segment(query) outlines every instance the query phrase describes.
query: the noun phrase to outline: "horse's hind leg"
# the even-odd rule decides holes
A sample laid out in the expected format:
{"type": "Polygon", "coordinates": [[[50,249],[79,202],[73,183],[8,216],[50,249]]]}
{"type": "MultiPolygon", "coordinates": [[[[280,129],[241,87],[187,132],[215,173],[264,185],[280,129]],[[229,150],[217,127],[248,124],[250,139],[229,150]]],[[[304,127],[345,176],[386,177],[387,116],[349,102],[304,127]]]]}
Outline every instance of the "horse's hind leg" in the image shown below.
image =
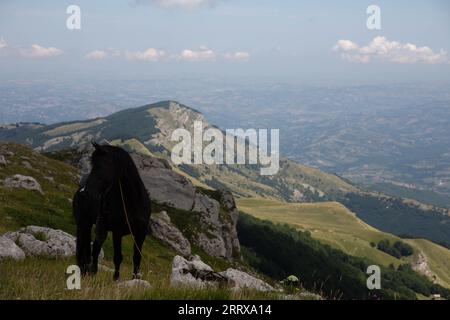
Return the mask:
{"type": "Polygon", "coordinates": [[[140,279],[141,277],[140,269],[141,259],[141,255],[143,243],[145,239],[145,234],[141,235],[143,236],[138,236],[134,239],[136,243],[134,245],[133,264],[134,264],[133,275],[133,279],[140,279]]]}
{"type": "Polygon", "coordinates": [[[122,235],[116,232],[113,232],[113,237],[114,257],[114,261],[115,269],[113,278],[116,282],[119,279],[120,275],[120,265],[123,259],[122,253],[121,251],[122,235]]]}

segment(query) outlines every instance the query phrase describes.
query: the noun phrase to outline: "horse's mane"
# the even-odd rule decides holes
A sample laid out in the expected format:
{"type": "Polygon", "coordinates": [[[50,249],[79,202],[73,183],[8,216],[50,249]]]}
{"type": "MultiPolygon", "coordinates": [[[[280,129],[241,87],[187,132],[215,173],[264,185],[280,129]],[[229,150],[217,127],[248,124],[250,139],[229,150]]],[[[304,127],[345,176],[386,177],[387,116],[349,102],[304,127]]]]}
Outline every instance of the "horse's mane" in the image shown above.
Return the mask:
{"type": "Polygon", "coordinates": [[[112,158],[116,168],[118,168],[118,172],[116,172],[118,178],[123,187],[124,192],[128,196],[135,199],[136,201],[141,200],[141,197],[148,197],[148,195],[137,168],[132,158],[129,153],[120,147],[108,145],[102,145],[93,152],[91,159],[91,163],[94,165],[97,161],[101,161],[101,154],[104,153],[112,158]]]}

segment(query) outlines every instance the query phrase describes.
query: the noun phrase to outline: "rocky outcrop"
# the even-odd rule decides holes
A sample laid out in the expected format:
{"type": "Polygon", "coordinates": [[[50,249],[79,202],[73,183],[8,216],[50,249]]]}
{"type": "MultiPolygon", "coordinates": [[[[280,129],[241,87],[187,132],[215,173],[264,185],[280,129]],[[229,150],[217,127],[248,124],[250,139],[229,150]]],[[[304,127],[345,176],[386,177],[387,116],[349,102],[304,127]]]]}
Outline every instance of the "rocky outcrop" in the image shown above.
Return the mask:
{"type": "Polygon", "coordinates": [[[167,161],[153,157],[145,156],[138,154],[133,154],[132,157],[138,169],[142,179],[152,199],[175,208],[178,208],[184,210],[190,210],[193,208],[195,192],[195,188],[187,178],[173,171],[167,161]]]}
{"type": "Polygon", "coordinates": [[[210,255],[218,257],[223,257],[231,260],[235,257],[239,257],[240,251],[240,247],[236,229],[237,219],[239,214],[235,204],[234,198],[230,192],[224,191],[217,191],[217,200],[212,199],[205,195],[197,193],[194,204],[194,211],[201,213],[201,220],[205,227],[206,233],[199,233],[197,239],[197,245],[210,255]]]}
{"type": "Polygon", "coordinates": [[[175,256],[172,265],[172,271],[170,279],[170,284],[173,286],[186,286],[200,288],[204,288],[208,286],[214,286],[222,283],[226,283],[228,280],[218,273],[217,273],[208,265],[203,262],[198,256],[194,256],[189,260],[186,259],[180,256],[175,256]]]}
{"type": "Polygon", "coordinates": [[[239,270],[230,268],[223,272],[215,272],[210,266],[206,264],[196,255],[189,260],[179,256],[175,256],[172,265],[172,272],[170,282],[172,286],[187,286],[199,288],[204,288],[210,286],[214,286],[225,285],[229,286],[234,290],[240,290],[245,288],[260,291],[272,291],[276,290],[272,286],[261,280],[249,274],[239,270]]]}
{"type": "Polygon", "coordinates": [[[184,176],[174,171],[166,160],[138,154],[133,154],[132,156],[152,200],[170,207],[183,210],[188,214],[198,215],[201,227],[191,240],[196,245],[212,256],[226,258],[230,260],[234,257],[239,257],[240,248],[236,228],[238,213],[232,194],[229,192],[221,192],[216,200],[209,196],[197,191],[191,181],[184,176]]]}
{"type": "Polygon", "coordinates": [[[419,253],[416,260],[412,262],[411,266],[413,270],[421,274],[422,274],[431,279],[433,278],[433,273],[430,268],[428,264],[428,261],[425,255],[421,252],[419,252],[419,253]]]}
{"type": "Polygon", "coordinates": [[[29,226],[24,228],[23,228],[16,232],[9,232],[3,235],[15,242],[25,253],[28,256],[67,257],[74,256],[76,252],[76,241],[74,236],[60,230],[55,230],[50,228],[34,226],[29,226]]]}
{"type": "Polygon", "coordinates": [[[177,228],[171,222],[170,218],[165,211],[158,213],[152,213],[150,220],[150,225],[153,236],[173,249],[177,252],[184,256],[187,256],[191,254],[191,246],[189,242],[177,228]]]}
{"type": "Polygon", "coordinates": [[[25,254],[22,249],[15,244],[15,242],[8,238],[3,236],[0,236],[0,261],[7,259],[19,260],[23,260],[25,258],[25,254]]]}
{"type": "Polygon", "coordinates": [[[15,174],[14,176],[6,178],[3,182],[4,186],[10,188],[20,188],[32,191],[36,191],[42,194],[43,194],[42,188],[35,178],[18,174],[15,174]]]}
{"type": "Polygon", "coordinates": [[[230,268],[225,271],[220,273],[222,275],[227,279],[233,290],[239,290],[245,288],[260,291],[273,291],[275,290],[272,286],[261,280],[249,274],[239,270],[230,268]]]}
{"type": "Polygon", "coordinates": [[[204,232],[200,232],[197,234],[196,241],[197,245],[210,255],[218,257],[227,257],[227,252],[224,239],[222,233],[222,222],[219,218],[220,205],[219,202],[200,193],[195,194],[193,211],[197,212],[201,214],[200,219],[204,227],[204,232]]]}
{"type": "Polygon", "coordinates": [[[239,212],[236,205],[234,197],[230,191],[220,191],[220,202],[225,211],[225,218],[222,225],[222,234],[224,239],[227,256],[229,259],[233,255],[240,256],[240,245],[239,241],[236,227],[239,215],[239,212]]]}

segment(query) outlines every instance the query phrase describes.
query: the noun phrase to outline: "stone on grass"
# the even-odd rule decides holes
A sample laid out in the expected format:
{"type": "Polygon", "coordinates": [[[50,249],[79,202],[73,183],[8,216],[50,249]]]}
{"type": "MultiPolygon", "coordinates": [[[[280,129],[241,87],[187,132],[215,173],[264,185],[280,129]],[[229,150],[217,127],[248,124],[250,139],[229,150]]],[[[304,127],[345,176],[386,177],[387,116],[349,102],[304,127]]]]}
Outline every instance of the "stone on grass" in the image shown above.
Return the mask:
{"type": "Polygon", "coordinates": [[[10,188],[19,188],[28,190],[32,191],[36,191],[42,194],[44,194],[42,190],[41,185],[37,182],[35,178],[29,176],[25,176],[20,174],[15,174],[14,176],[6,178],[3,182],[4,186],[10,188]]]}
{"type": "Polygon", "coordinates": [[[172,286],[184,286],[200,288],[204,288],[210,286],[215,286],[221,283],[226,283],[226,279],[221,275],[217,273],[208,265],[203,262],[198,256],[194,256],[189,260],[186,259],[180,256],[175,256],[173,260],[170,282],[172,286]]]}
{"type": "Polygon", "coordinates": [[[0,261],[7,259],[19,260],[23,260],[25,258],[25,254],[22,249],[15,244],[15,242],[8,238],[3,236],[0,236],[0,261]]]}
{"type": "Polygon", "coordinates": [[[262,280],[255,277],[247,273],[233,268],[230,268],[225,271],[220,273],[227,278],[234,291],[246,288],[264,292],[276,290],[272,286],[262,280]]]}

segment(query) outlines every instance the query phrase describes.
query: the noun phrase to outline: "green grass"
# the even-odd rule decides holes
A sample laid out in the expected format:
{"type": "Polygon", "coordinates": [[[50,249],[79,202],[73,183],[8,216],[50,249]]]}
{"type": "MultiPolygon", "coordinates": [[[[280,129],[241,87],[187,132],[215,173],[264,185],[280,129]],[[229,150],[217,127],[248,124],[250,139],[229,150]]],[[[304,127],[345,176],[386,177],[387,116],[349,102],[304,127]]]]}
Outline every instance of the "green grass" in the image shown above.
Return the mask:
{"type": "MultiPolygon", "coordinates": [[[[66,290],[66,268],[75,263],[75,258],[55,259],[36,258],[28,257],[22,261],[14,261],[8,260],[0,262],[0,299],[210,299],[284,299],[279,293],[263,293],[250,290],[235,292],[227,288],[211,288],[198,290],[190,288],[174,288],[170,286],[170,277],[172,262],[176,253],[151,236],[147,236],[143,248],[142,269],[143,279],[149,281],[153,288],[147,290],[118,288],[116,283],[112,281],[112,272],[100,270],[98,275],[82,278],[82,290],[66,290]]],[[[18,174],[32,176],[41,184],[44,194],[34,191],[5,188],[0,181],[0,234],[30,225],[45,226],[65,231],[73,235],[76,229],[72,213],[71,199],[77,187],[78,176],[75,168],[67,164],[32,151],[26,147],[11,143],[0,143],[0,153],[13,152],[14,156],[7,156],[8,164],[0,167],[0,180],[18,174]],[[33,168],[29,169],[22,165],[22,161],[28,161],[33,168]]],[[[200,230],[199,216],[194,213],[160,206],[152,202],[153,211],[165,209],[176,224],[187,233],[200,230]]],[[[123,238],[122,249],[124,259],[121,268],[121,280],[131,280],[133,245],[132,239],[128,236],[123,238]]],[[[230,262],[224,259],[209,256],[196,246],[192,246],[193,254],[197,254],[216,271],[222,271],[232,266],[246,268],[243,264],[230,262]]],[[[101,263],[109,268],[113,269],[113,247],[110,233],[103,246],[105,257],[101,263]]],[[[292,298],[310,299],[306,294],[292,298]]],[[[46,240],[42,234],[34,235],[42,241],[46,240]]]]}
{"type": "Polygon", "coordinates": [[[40,241],[44,241],[44,242],[48,240],[48,238],[45,233],[41,232],[35,232],[33,235],[36,239],[40,241]]]}
{"type": "Polygon", "coordinates": [[[68,134],[82,130],[88,129],[102,124],[105,120],[103,119],[98,119],[96,120],[80,122],[77,122],[66,124],[44,132],[45,135],[52,136],[52,137],[62,135],[68,135],[68,134]]]}
{"type": "MultiPolygon", "coordinates": [[[[189,288],[174,288],[170,286],[170,277],[172,261],[176,253],[168,248],[152,237],[148,236],[143,246],[142,271],[142,279],[148,281],[152,286],[150,290],[136,289],[120,289],[112,279],[112,272],[106,271],[101,268],[96,276],[89,276],[82,278],[82,290],[66,290],[66,270],[68,266],[76,263],[74,257],[59,259],[35,258],[28,257],[23,261],[2,261],[0,265],[1,269],[0,276],[0,299],[280,299],[276,294],[262,293],[249,290],[238,293],[233,292],[227,288],[212,288],[201,290],[189,288]]],[[[121,280],[131,280],[132,268],[132,240],[129,236],[123,238],[122,250],[124,259],[121,268],[121,280]]],[[[105,257],[101,264],[111,269],[115,268],[112,263],[113,251],[111,236],[110,234],[104,245],[105,257]]],[[[200,254],[204,261],[217,270],[225,270],[229,265],[225,265],[223,260],[207,256],[200,250],[196,249],[195,253],[200,254]]]]}
{"type": "MultiPolygon", "coordinates": [[[[96,276],[88,276],[81,278],[81,290],[68,290],[66,286],[66,268],[75,263],[74,259],[62,259],[54,260],[38,258],[28,258],[23,261],[7,261],[1,263],[2,271],[0,275],[0,300],[7,299],[113,299],[160,299],[169,300],[173,299],[194,300],[198,299],[207,300],[252,299],[279,299],[283,297],[276,293],[264,293],[251,290],[244,290],[240,292],[234,292],[227,288],[213,288],[199,289],[183,287],[171,287],[167,276],[160,273],[164,270],[146,269],[148,267],[153,267],[154,263],[150,262],[142,269],[147,270],[143,275],[143,279],[149,281],[152,285],[151,289],[133,288],[135,289],[121,288],[112,279],[112,273],[101,269],[96,276]]],[[[131,267],[125,262],[121,273],[124,280],[130,279],[131,267]]]]}
{"type": "Polygon", "coordinates": [[[127,140],[117,139],[110,142],[110,144],[115,146],[119,146],[123,148],[129,152],[132,152],[148,156],[152,156],[152,153],[138,140],[133,138],[127,140]]]}
{"type": "MultiPolygon", "coordinates": [[[[147,237],[143,247],[142,270],[142,279],[147,281],[153,286],[149,289],[137,288],[133,289],[119,288],[112,278],[112,272],[100,268],[97,275],[83,277],[81,283],[81,290],[67,290],[66,285],[66,270],[68,266],[76,263],[75,258],[53,259],[29,257],[22,261],[15,261],[7,260],[0,263],[1,270],[0,275],[0,299],[130,299],[146,299],[219,300],[240,299],[263,300],[284,299],[285,297],[278,292],[267,293],[250,290],[234,291],[226,287],[214,287],[203,289],[170,286],[170,279],[171,265],[173,258],[176,253],[167,248],[152,237],[147,237]]],[[[121,266],[121,280],[130,280],[132,271],[132,240],[126,236],[123,243],[124,260],[121,266]]],[[[224,261],[205,255],[202,251],[193,251],[200,254],[203,260],[217,270],[224,270],[230,265],[223,265],[224,261]]],[[[113,270],[112,255],[112,243],[109,237],[104,246],[105,252],[105,259],[99,263],[113,270]]],[[[289,298],[304,300],[315,299],[313,295],[300,294],[289,298]]]]}
{"type": "Polygon", "coordinates": [[[325,173],[315,169],[300,165],[292,161],[283,159],[280,163],[280,171],[275,175],[270,177],[260,176],[259,166],[241,165],[199,165],[191,166],[187,165],[178,167],[179,170],[184,170],[186,174],[192,177],[201,184],[216,189],[226,189],[231,190],[236,197],[246,198],[257,197],[261,197],[286,201],[298,200],[295,195],[299,193],[303,194],[303,197],[309,201],[322,201],[333,198],[346,192],[354,191],[357,189],[337,176],[325,173]]]}
{"type": "Polygon", "coordinates": [[[299,230],[311,232],[312,237],[354,256],[367,258],[384,266],[397,265],[410,262],[417,257],[418,252],[422,252],[428,257],[430,270],[436,275],[439,283],[446,287],[450,288],[450,250],[425,240],[404,240],[390,234],[382,232],[363,222],[341,204],[335,202],[294,204],[264,199],[238,199],[238,206],[240,210],[258,218],[282,224],[288,224],[299,230]],[[415,251],[414,257],[398,259],[387,254],[371,246],[370,242],[377,243],[385,238],[392,243],[396,241],[403,241],[412,245],[415,251]]]}
{"type": "Polygon", "coordinates": [[[38,181],[42,188],[44,195],[38,192],[21,189],[6,188],[0,182],[0,233],[33,224],[67,230],[73,233],[75,229],[73,219],[71,213],[72,204],[71,203],[73,195],[77,187],[78,175],[77,170],[73,167],[64,163],[54,160],[32,151],[28,148],[17,144],[8,143],[6,144],[0,144],[0,150],[8,150],[15,154],[7,157],[8,165],[0,167],[0,181],[15,174],[20,174],[33,177],[38,181]],[[23,164],[23,160],[31,164],[32,168],[26,168],[23,164]]]}

